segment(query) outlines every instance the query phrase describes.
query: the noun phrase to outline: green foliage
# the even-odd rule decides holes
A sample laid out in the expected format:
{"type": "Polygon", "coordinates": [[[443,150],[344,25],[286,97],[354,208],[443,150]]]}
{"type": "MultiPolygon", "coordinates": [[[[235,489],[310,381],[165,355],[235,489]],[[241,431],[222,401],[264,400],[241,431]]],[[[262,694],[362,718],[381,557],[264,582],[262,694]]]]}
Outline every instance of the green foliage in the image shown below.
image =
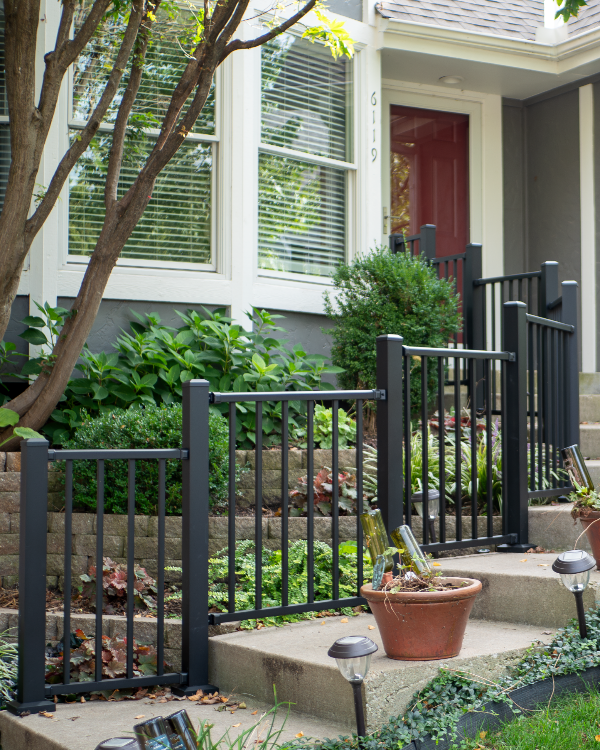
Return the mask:
{"type": "MultiPolygon", "coordinates": [[[[324,407],[320,404],[316,404],[314,412],[313,429],[314,443],[316,447],[328,450],[332,449],[333,439],[333,409],[324,407]]],[[[343,409],[338,409],[338,449],[345,449],[356,442],[356,424],[343,409]]],[[[300,442],[299,447],[307,449],[307,429],[305,424],[292,430],[292,439],[300,442]]]]}
{"type": "MultiPolygon", "coordinates": [[[[43,438],[43,435],[42,435],[28,427],[15,427],[12,434],[10,436],[0,443],[0,447],[6,443],[12,440],[15,435],[24,439],[37,438],[43,438]]],[[[16,425],[19,420],[19,415],[15,412],[6,408],[0,408],[0,429],[16,425]]]]}
{"type": "MultiPolygon", "coordinates": [[[[286,331],[274,324],[278,316],[256,309],[247,314],[255,328],[248,332],[225,316],[221,309],[211,313],[203,308],[202,315],[193,309],[181,315],[183,325],[177,329],[162,325],[157,314],[140,315],[130,324],[131,333],[122,332],[115,345],[116,352],[94,354],[86,346],[76,367],[80,375],[70,380],[58,406],[43,429],[54,445],[66,444],[87,417],[103,415],[119,409],[145,405],[168,405],[182,401],[182,383],[194,378],[206,378],[212,391],[327,390],[333,386],[322,381],[325,375],[340,373],[340,368],[326,365],[326,356],[307,354],[300,345],[288,349],[285,340],[274,338],[273,333],[286,331]]],[[[242,449],[254,448],[256,403],[237,405],[236,424],[238,447],[242,449]]],[[[26,329],[46,337],[39,328],[46,326],[51,331],[47,346],[51,347],[64,322],[67,310],[46,306],[39,308],[44,317],[24,319],[32,328],[26,329]]],[[[263,406],[263,444],[270,445],[279,442],[281,433],[281,403],[265,402],[263,406]]],[[[52,365],[50,348],[39,357],[27,360],[20,376],[25,379],[52,365]]],[[[289,425],[292,430],[301,428],[305,424],[306,403],[292,400],[289,405],[289,425]]],[[[345,417],[340,419],[342,438],[347,434],[348,421],[345,417]]],[[[228,412],[228,404],[221,404],[212,408],[224,414],[228,412]]]]}
{"type": "MultiPolygon", "coordinates": [[[[391,254],[387,248],[380,247],[348,264],[337,266],[333,276],[333,284],[337,292],[334,300],[325,293],[325,309],[328,316],[336,325],[328,331],[333,337],[332,357],[333,363],[345,370],[338,378],[343,389],[376,388],[376,337],[383,334],[396,334],[403,337],[405,345],[435,347],[444,347],[460,325],[459,298],[451,281],[438,279],[436,270],[420,256],[411,257],[408,253],[391,254]]],[[[420,382],[421,364],[419,358],[411,358],[411,409],[416,412],[420,404],[420,382]]],[[[430,401],[435,391],[437,372],[428,372],[430,401]]]]}
{"type": "MultiPolygon", "coordinates": [[[[255,565],[254,542],[248,540],[237,543],[235,555],[236,591],[234,608],[238,611],[255,608],[255,565]]],[[[304,539],[290,544],[288,552],[288,566],[289,604],[303,603],[307,601],[308,564],[307,543],[304,539]]],[[[262,607],[282,606],[282,551],[262,548],[262,607]]],[[[209,559],[209,607],[213,607],[218,611],[228,611],[228,564],[227,549],[222,549],[209,559]]],[[[332,599],[332,548],[323,542],[314,541],[314,595],[315,601],[332,599]]],[[[358,588],[357,573],[357,542],[344,542],[339,545],[339,590],[340,598],[356,596],[358,588]]],[[[263,618],[261,622],[267,625],[280,625],[286,622],[314,617],[314,613],[263,618]]],[[[370,558],[363,549],[364,578],[368,579],[373,574],[370,558]]],[[[242,622],[243,629],[256,627],[256,619],[242,622]]],[[[170,567],[166,570],[182,571],[180,567],[170,567]]]]}
{"type": "MultiPolygon", "coordinates": [[[[95,680],[95,639],[87,636],[80,629],[71,635],[70,682],[91,682],[95,680]]],[[[123,678],[127,676],[127,640],[118,636],[111,638],[105,634],[102,638],[102,678],[123,678]]],[[[154,647],[142,644],[133,639],[133,674],[140,677],[157,674],[157,653],[154,647]]],[[[46,682],[50,684],[63,683],[63,644],[62,639],[56,647],[46,648],[46,682]]],[[[169,665],[165,664],[168,671],[169,665]]]]}
{"type": "MultiPolygon", "coordinates": [[[[118,409],[90,419],[83,411],[83,425],[76,430],[74,437],[63,444],[69,449],[98,449],[181,448],[182,410],[180,404],[158,406],[153,404],[141,409],[136,407],[126,410],[118,409]]],[[[228,491],[228,428],[226,420],[219,414],[211,412],[209,416],[210,450],[209,485],[212,505],[226,500],[228,491]]],[[[128,462],[121,460],[105,462],[105,513],[127,514],[128,462]]],[[[154,460],[136,461],[136,512],[143,514],[157,514],[158,462],[154,460]]],[[[96,461],[75,461],[73,471],[74,507],[90,510],[96,509],[96,461]]],[[[166,463],[166,514],[181,514],[181,491],[182,461],[168,459],[166,463]]]]}
{"type": "Polygon", "coordinates": [[[0,634],[0,710],[9,701],[16,697],[16,692],[18,655],[16,643],[8,640],[8,630],[0,634]]]}
{"type": "Polygon", "coordinates": [[[600,494],[595,490],[590,489],[586,486],[581,486],[576,483],[578,482],[572,481],[576,491],[571,492],[568,496],[569,501],[575,503],[574,511],[577,509],[581,509],[600,510],[600,494]]]}

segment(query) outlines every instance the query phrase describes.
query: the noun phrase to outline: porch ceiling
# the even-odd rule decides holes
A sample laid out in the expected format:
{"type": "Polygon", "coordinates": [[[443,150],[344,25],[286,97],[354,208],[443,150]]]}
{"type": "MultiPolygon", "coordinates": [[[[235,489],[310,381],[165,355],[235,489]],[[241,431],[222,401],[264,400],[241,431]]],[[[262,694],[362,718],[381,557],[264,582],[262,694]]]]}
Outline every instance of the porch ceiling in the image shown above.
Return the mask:
{"type": "MultiPolygon", "coordinates": [[[[561,61],[556,54],[557,48],[545,48],[556,52],[545,59],[538,56],[509,53],[499,54],[490,49],[482,50],[482,54],[474,54],[467,45],[443,49],[447,45],[424,46],[423,50],[391,48],[385,43],[381,52],[382,78],[427,85],[439,86],[441,76],[459,76],[464,79],[460,84],[448,85],[447,88],[501,95],[508,98],[525,99],[596,74],[600,74],[600,43],[585,55],[575,55],[561,61]]],[[[539,53],[541,45],[531,44],[531,53],[539,53]]]]}

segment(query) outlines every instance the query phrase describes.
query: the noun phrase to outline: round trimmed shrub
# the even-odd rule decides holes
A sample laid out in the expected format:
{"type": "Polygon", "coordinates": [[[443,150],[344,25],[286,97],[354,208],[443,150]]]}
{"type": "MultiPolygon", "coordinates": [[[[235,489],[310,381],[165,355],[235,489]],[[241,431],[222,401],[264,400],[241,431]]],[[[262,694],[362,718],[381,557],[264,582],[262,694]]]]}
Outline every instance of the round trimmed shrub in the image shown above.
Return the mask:
{"type": "MultiPolygon", "coordinates": [[[[371,389],[376,387],[376,337],[385,334],[396,334],[403,337],[406,346],[444,347],[460,327],[459,298],[452,282],[438,277],[436,268],[429,265],[422,256],[411,257],[408,253],[391,254],[387,247],[380,247],[336,268],[332,278],[337,293],[334,299],[325,293],[325,312],[335,325],[326,331],[333,337],[332,362],[345,371],[338,376],[339,385],[345,389],[371,389]]],[[[413,414],[417,412],[420,402],[420,360],[414,357],[411,364],[411,402],[413,414]]],[[[437,373],[428,371],[429,401],[433,401],[437,373]]]]}
{"type": "MultiPolygon", "coordinates": [[[[64,444],[65,449],[106,449],[181,448],[182,410],[181,403],[167,406],[147,406],[143,408],[116,409],[92,418],[87,417],[71,439],[64,444]]],[[[211,505],[222,502],[228,495],[228,423],[224,417],[211,411],[209,417],[210,446],[209,451],[209,484],[211,505]]],[[[128,460],[105,460],[104,509],[106,513],[127,514],[128,480],[128,460]]],[[[159,460],[137,460],[135,474],[136,514],[156,515],[158,507],[159,460]]],[[[74,461],[73,480],[73,508],[95,510],[97,487],[95,461],[74,461]]],[[[182,460],[168,459],[166,463],[166,514],[171,515],[181,514],[182,460]]]]}

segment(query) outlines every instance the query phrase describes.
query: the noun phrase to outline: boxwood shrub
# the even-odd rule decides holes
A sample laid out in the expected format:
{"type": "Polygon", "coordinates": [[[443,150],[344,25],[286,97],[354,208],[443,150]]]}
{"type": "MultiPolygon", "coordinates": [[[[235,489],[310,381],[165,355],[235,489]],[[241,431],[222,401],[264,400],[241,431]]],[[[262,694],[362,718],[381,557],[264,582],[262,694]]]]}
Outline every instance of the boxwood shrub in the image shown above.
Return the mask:
{"type": "MultiPolygon", "coordinates": [[[[82,425],[76,431],[74,437],[63,445],[68,449],[104,449],[177,448],[181,448],[182,408],[180,403],[166,406],[147,405],[143,408],[117,409],[93,418],[85,417],[82,425]]],[[[226,419],[219,414],[211,412],[209,418],[210,441],[209,478],[211,505],[222,503],[227,496],[228,466],[228,427],[226,419]]],[[[105,513],[127,514],[128,460],[107,461],[105,463],[105,513]]],[[[136,514],[156,514],[158,505],[158,480],[159,464],[157,460],[136,460],[136,514]]],[[[97,485],[96,472],[96,461],[75,461],[73,476],[73,508],[95,510],[97,485]]],[[[166,511],[169,516],[181,514],[182,461],[178,460],[166,460],[166,511]]]]}

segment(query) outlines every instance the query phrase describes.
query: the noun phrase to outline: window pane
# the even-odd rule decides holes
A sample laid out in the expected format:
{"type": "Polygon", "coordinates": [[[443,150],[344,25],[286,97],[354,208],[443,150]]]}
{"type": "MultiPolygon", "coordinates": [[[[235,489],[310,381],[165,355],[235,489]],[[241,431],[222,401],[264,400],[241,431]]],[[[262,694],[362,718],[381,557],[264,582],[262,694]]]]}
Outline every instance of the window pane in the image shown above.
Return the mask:
{"type": "Polygon", "coordinates": [[[346,211],[346,171],[271,154],[259,153],[259,267],[267,269],[314,275],[330,275],[338,264],[345,261],[346,211]]]}
{"type": "Polygon", "coordinates": [[[352,64],[345,59],[334,60],[329,49],[291,35],[283,35],[262,46],[262,142],[344,161],[351,161],[350,138],[352,87],[351,75],[352,64]]]}
{"type": "MultiPolygon", "coordinates": [[[[120,257],[144,260],[211,263],[211,184],[212,146],[199,143],[185,143],[158,177],[150,203],[122,252],[120,257]]],[[[96,138],[73,170],[70,180],[69,213],[69,253],[77,255],[90,255],[94,248],[104,219],[104,192],[107,160],[110,147],[110,134],[96,138]]],[[[139,172],[140,165],[152,146],[152,140],[148,139],[142,143],[131,147],[123,166],[118,192],[119,199],[126,192],[139,172]]]]}
{"type": "MultiPolygon", "coordinates": [[[[147,52],[142,82],[133,109],[133,115],[143,114],[151,119],[144,127],[159,128],[170,101],[172,93],[188,61],[186,55],[177,41],[184,29],[184,20],[169,22],[164,11],[158,13],[158,22],[153,28],[152,40],[147,52]]],[[[120,47],[123,25],[109,19],[86,47],[74,66],[73,87],[73,118],[87,121],[101,96],[120,47]]],[[[215,93],[213,84],[208,99],[192,131],[196,133],[213,134],[215,126],[215,93]]],[[[113,124],[129,75],[126,71],[121,86],[109,109],[104,121],[113,124]]],[[[75,23],[82,23],[90,9],[86,2],[84,9],[80,11],[75,23]]]]}

